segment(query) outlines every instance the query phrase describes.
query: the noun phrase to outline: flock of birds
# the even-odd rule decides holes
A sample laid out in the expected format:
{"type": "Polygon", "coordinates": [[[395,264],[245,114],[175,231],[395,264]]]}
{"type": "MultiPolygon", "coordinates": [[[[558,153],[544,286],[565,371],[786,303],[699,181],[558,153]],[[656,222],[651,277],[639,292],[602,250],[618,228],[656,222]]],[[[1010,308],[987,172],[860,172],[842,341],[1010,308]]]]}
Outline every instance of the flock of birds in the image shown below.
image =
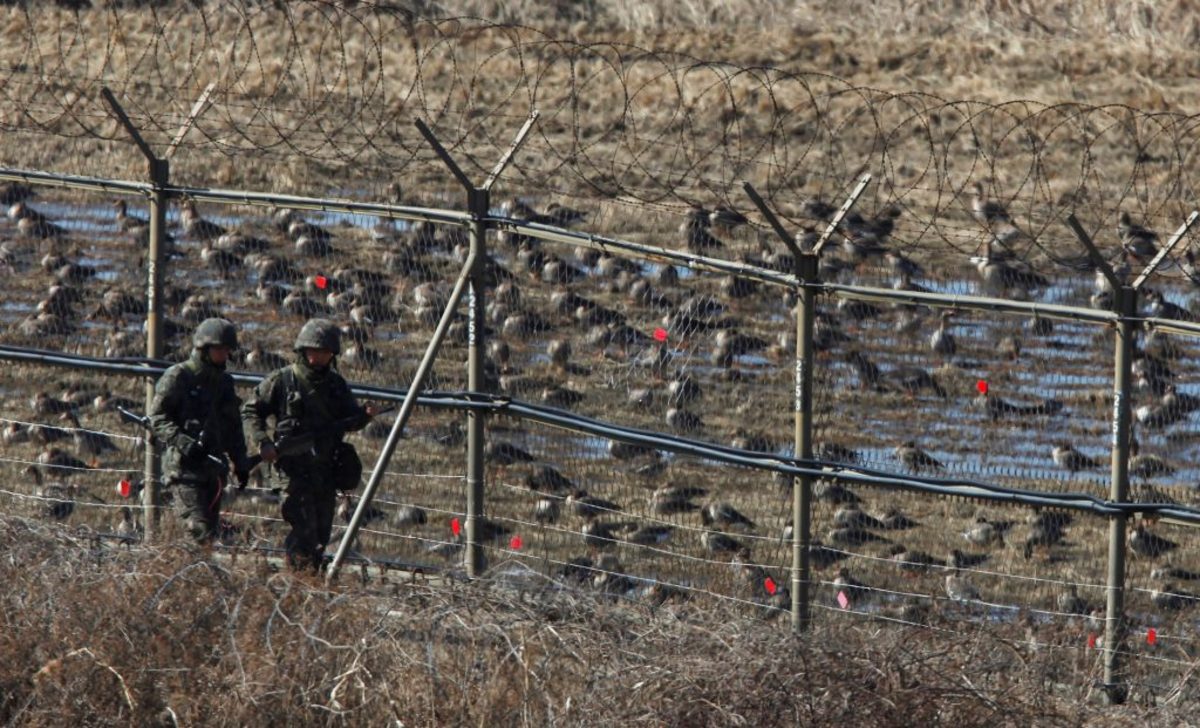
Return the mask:
{"type": "MultiPolygon", "coordinates": [[[[686,278],[672,265],[652,267],[581,246],[568,257],[527,235],[507,231],[485,264],[489,287],[485,322],[491,341],[486,374],[493,389],[570,410],[597,393],[583,382],[605,361],[636,371],[645,385],[628,388],[624,407],[652,413],[673,433],[704,437],[715,429],[700,406],[710,388],[754,378],[757,357],[785,359],[796,351],[792,332],[769,338],[754,330],[754,314],[766,304],[790,306],[788,295],[774,297],[757,283],[729,275],[714,282],[686,278]],[[661,326],[671,342],[650,335],[646,322],[661,326]]],[[[238,322],[245,302],[256,301],[282,323],[323,315],[340,321],[346,344],[340,362],[347,368],[372,371],[389,362],[388,349],[371,346],[381,328],[433,327],[448,300],[450,280],[468,252],[464,231],[420,223],[402,229],[387,219],[367,230],[350,225],[323,227],[288,209],[274,210],[267,220],[233,226],[204,217],[193,200],[182,200],[167,248],[177,265],[209,271],[232,296],[241,291],[243,300],[220,301],[212,287],[172,281],[164,293],[170,317],[164,326],[176,359],[187,350],[185,334],[202,319],[223,314],[238,322]]],[[[137,285],[99,284],[99,270],[68,251],[77,233],[34,209],[31,190],[12,183],[0,190],[15,235],[0,246],[0,263],[15,271],[27,266],[26,240],[36,242],[47,284],[45,295],[15,331],[33,340],[79,332],[86,320],[107,322],[106,357],[140,356],[145,305],[137,285]]],[[[586,554],[568,563],[571,576],[586,574],[608,591],[645,586],[615,559],[614,545],[660,548],[679,535],[673,524],[643,524],[631,504],[591,494],[514,444],[491,441],[487,455],[491,467],[528,466],[527,487],[538,494],[532,519],[547,525],[574,518],[586,554]]],[[[883,310],[871,304],[844,300],[818,312],[814,344],[819,352],[834,352],[856,372],[861,388],[946,400],[954,395],[933,368],[910,363],[883,370],[847,331],[847,327],[894,316],[898,334],[927,341],[930,360],[947,366],[961,353],[952,310],[942,312],[931,330],[918,306],[883,310]]],[[[700,546],[717,559],[728,560],[757,601],[778,606],[786,603],[786,583],[752,562],[757,522],[708,487],[671,485],[657,486],[643,508],[655,517],[696,518],[700,546]]],[[[835,526],[812,546],[816,566],[832,566],[847,549],[878,543],[902,570],[947,569],[946,593],[953,600],[976,592],[961,572],[987,555],[956,550],[936,558],[897,544],[895,536],[920,524],[893,510],[872,516],[847,505],[834,515],[835,526]]],[[[880,265],[890,273],[896,290],[923,291],[924,266],[890,243],[902,211],[890,206],[872,219],[853,212],[844,219],[831,251],[821,257],[822,277],[844,280],[866,265],[880,265]]],[[[8,426],[4,446],[28,442],[45,446],[31,472],[41,479],[86,469],[116,448],[108,438],[80,427],[83,403],[40,393],[32,404],[35,414],[57,417],[70,428],[8,426]],[[63,449],[73,441],[77,458],[63,449]]],[[[975,184],[971,212],[986,232],[981,255],[971,258],[982,292],[1025,299],[1050,286],[1045,274],[1009,251],[1023,234],[1006,210],[975,184]]],[[[1183,348],[1156,333],[1142,338],[1136,354],[1139,389],[1152,399],[1136,409],[1138,427],[1161,432],[1200,407],[1200,398],[1179,392],[1171,364],[1183,348]]],[[[748,253],[727,238],[749,221],[731,208],[694,205],[678,227],[682,247],[699,254],[734,254],[750,264],[791,273],[795,260],[761,243],[748,253]]],[[[975,400],[991,420],[1052,417],[1065,412],[1062,400],[1012,401],[983,389],[975,400]]],[[[1121,244],[1120,275],[1157,254],[1157,236],[1122,213],[1117,231],[1121,244]]],[[[1021,551],[1025,558],[1062,543],[1070,518],[1041,512],[1030,519],[1021,551]]],[[[588,213],[553,204],[541,212],[518,198],[500,210],[508,218],[566,227],[584,221],[588,213]]],[[[653,479],[669,468],[660,453],[613,443],[608,454],[639,478],[653,479]]],[[[948,466],[912,440],[892,449],[897,464],[914,473],[940,472],[948,466]]],[[[1070,475],[1105,465],[1064,442],[1055,442],[1047,457],[1070,475]]],[[[139,250],[148,238],[148,221],[117,200],[112,223],[139,250]]],[[[258,370],[279,366],[289,358],[251,339],[239,363],[258,370]]],[[[737,427],[731,445],[778,453],[780,444],[767,431],[737,427]]],[[[1137,453],[1130,473],[1144,480],[1173,473],[1173,466],[1154,454],[1137,453]]],[[[1147,314],[1192,321],[1192,314],[1156,290],[1147,295],[1147,314]]],[[[967,537],[971,545],[1001,544],[1008,527],[982,517],[967,533],[992,531],[993,538],[967,537]]],[[[1170,550],[1139,545],[1156,535],[1143,523],[1130,533],[1130,549],[1154,559],[1170,550]]],[[[838,576],[854,598],[872,592],[842,566],[838,576]]],[[[853,467],[858,454],[828,443],[827,459],[853,467]]],[[[829,220],[834,208],[814,200],[805,210],[817,222],[829,220]]],[[[1111,305],[1107,279],[1098,275],[1093,305],[1111,305]]],[[[428,520],[410,509],[391,517],[404,526],[424,525],[428,520]]],[[[111,393],[89,392],[95,413],[110,410],[111,393]]],[[[1049,320],[1034,318],[1027,333],[1045,337],[1053,330],[1049,320]]],[[[438,435],[438,442],[455,448],[463,440],[452,432],[438,435]]],[[[806,229],[796,242],[810,249],[817,235],[806,229]]],[[[468,322],[458,319],[451,336],[463,341],[468,322]]],[[[1087,270],[1087,260],[1063,261],[1074,270],[1087,270]]],[[[399,204],[402,190],[392,184],[388,199],[399,204]]],[[[510,535],[496,520],[494,539],[510,535]]],[[[1180,268],[1190,275],[1191,251],[1180,268]]]]}
{"type": "MultiPolygon", "coordinates": [[[[955,311],[947,308],[938,314],[936,327],[926,331],[927,357],[940,370],[904,363],[885,370],[857,345],[856,337],[843,331],[843,323],[895,321],[890,327],[903,338],[919,338],[925,318],[919,306],[899,306],[890,312],[878,306],[842,299],[836,312],[818,311],[816,345],[819,352],[840,349],[840,358],[854,371],[860,388],[879,392],[898,391],[913,396],[926,393],[944,400],[950,397],[947,386],[937,377],[948,368],[969,368],[962,344],[954,332],[955,311]]],[[[1135,428],[1159,435],[1200,408],[1200,397],[1179,391],[1178,362],[1186,356],[1187,349],[1158,330],[1139,331],[1133,352],[1136,395],[1144,400],[1135,408],[1135,428]]],[[[1048,288],[1051,282],[1037,269],[1008,250],[1023,235],[1003,206],[986,196],[982,183],[973,184],[972,213],[986,232],[982,255],[970,259],[978,271],[980,292],[1012,298],[1028,298],[1048,288]]],[[[892,273],[895,290],[930,291],[912,281],[925,275],[920,264],[887,247],[886,227],[877,228],[866,245],[860,240],[843,246],[836,264],[829,265],[829,275],[837,276],[873,259],[892,273]]],[[[1116,229],[1121,251],[1111,260],[1119,277],[1128,281],[1132,265],[1145,264],[1159,254],[1157,233],[1133,222],[1127,212],[1122,212],[1116,229]]],[[[1051,397],[1024,403],[1003,398],[980,383],[980,394],[974,401],[992,422],[1065,415],[1066,403],[1051,397]]],[[[1021,332],[986,340],[988,363],[994,366],[996,354],[1018,361],[1022,348],[1040,340],[1059,348],[1065,345],[1050,338],[1055,329],[1051,320],[1034,315],[1021,332]]],[[[1046,457],[1070,474],[1104,468],[1103,462],[1079,452],[1070,442],[1058,441],[1049,444],[1046,457]]],[[[1091,305],[1106,309],[1112,306],[1111,284],[1086,255],[1053,261],[1075,272],[1096,272],[1091,305]]],[[[944,471],[945,464],[912,441],[908,441],[894,448],[893,455],[905,468],[915,473],[944,471]]],[[[1167,299],[1162,289],[1151,289],[1144,295],[1143,315],[1181,321],[1197,321],[1195,313],[1167,299]]],[[[1141,482],[1174,475],[1178,468],[1159,455],[1137,452],[1136,436],[1130,475],[1141,482]]],[[[1188,249],[1180,266],[1190,284],[1200,286],[1200,278],[1192,267],[1193,253],[1188,249]]]]}
{"type": "MultiPolygon", "coordinates": [[[[106,500],[77,482],[79,475],[101,468],[106,459],[126,460],[131,447],[123,447],[102,430],[85,427],[80,418],[86,415],[98,429],[115,420],[113,414],[118,407],[138,409],[141,404],[108,391],[72,381],[56,396],[44,391],[37,391],[28,402],[33,415],[25,420],[6,420],[0,432],[0,441],[8,459],[27,464],[21,472],[32,480],[40,514],[48,519],[62,521],[71,517],[80,498],[91,505],[105,507],[106,500]],[[55,425],[39,423],[48,419],[60,423],[55,425]],[[24,453],[34,447],[35,453],[32,458],[24,453]]],[[[131,510],[125,507],[111,532],[124,542],[140,538],[140,527],[131,510]]]]}

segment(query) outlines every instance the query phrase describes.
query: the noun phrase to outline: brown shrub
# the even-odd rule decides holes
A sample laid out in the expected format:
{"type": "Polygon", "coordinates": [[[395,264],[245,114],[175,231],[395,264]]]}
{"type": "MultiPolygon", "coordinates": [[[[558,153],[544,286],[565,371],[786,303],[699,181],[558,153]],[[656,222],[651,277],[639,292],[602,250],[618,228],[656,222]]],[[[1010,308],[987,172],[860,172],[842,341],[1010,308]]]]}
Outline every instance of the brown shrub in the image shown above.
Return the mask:
{"type": "Polygon", "coordinates": [[[210,555],[176,546],[126,551],[22,519],[0,519],[1,571],[7,586],[0,598],[0,722],[25,725],[385,725],[583,725],[1081,725],[1146,720],[1151,709],[1107,707],[1085,699],[1092,664],[1080,664],[1077,650],[1033,649],[1014,626],[914,626],[819,619],[810,634],[796,638],[784,624],[745,616],[724,603],[695,600],[653,608],[554,587],[519,589],[500,581],[413,583],[392,573],[363,582],[347,574],[337,586],[276,571],[259,555],[210,555]]]}

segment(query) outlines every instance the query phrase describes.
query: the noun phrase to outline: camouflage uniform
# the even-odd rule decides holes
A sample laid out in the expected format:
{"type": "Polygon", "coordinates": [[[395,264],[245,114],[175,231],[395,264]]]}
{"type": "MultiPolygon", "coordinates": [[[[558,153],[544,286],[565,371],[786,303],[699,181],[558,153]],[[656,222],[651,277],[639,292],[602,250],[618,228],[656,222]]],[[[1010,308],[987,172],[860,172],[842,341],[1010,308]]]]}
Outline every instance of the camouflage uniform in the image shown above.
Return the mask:
{"type": "Polygon", "coordinates": [[[314,318],[303,326],[294,346],[299,355],[295,363],[269,373],[242,408],[242,417],[252,443],[258,448],[285,438],[313,436],[312,447],[297,453],[280,454],[272,469],[276,486],[285,489],[287,494],[282,506],[282,517],[292,528],[284,542],[292,568],[320,570],[325,547],[330,539],[337,497],[333,476],[332,452],[346,432],[362,429],[370,420],[365,410],[358,405],[345,380],[335,369],[335,362],[322,369],[311,368],[303,352],[307,348],[329,349],[336,355],[340,350],[340,333],[332,322],[314,318]],[[275,438],[268,431],[268,417],[275,417],[275,438]]]}
{"type": "Polygon", "coordinates": [[[162,466],[164,482],[174,491],[175,510],[184,527],[198,543],[206,543],[217,537],[220,520],[220,503],[228,468],[213,461],[208,455],[223,459],[228,456],[238,471],[245,470],[246,449],[239,411],[241,402],[235,391],[232,377],[210,361],[207,348],[214,345],[236,347],[236,331],[231,323],[222,319],[209,319],[200,324],[193,339],[194,347],[190,358],[167,369],[157,383],[149,416],[156,439],[164,445],[162,466]]]}

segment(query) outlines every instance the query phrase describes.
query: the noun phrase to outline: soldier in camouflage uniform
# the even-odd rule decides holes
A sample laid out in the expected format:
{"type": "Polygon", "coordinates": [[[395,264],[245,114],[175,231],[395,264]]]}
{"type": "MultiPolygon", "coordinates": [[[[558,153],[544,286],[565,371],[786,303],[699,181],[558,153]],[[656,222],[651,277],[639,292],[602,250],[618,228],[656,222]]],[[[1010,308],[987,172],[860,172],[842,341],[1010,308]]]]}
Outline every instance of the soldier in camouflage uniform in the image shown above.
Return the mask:
{"type": "Polygon", "coordinates": [[[232,377],[224,371],[231,352],[238,347],[235,326],[226,319],[212,318],[202,322],[193,334],[193,350],[189,359],[167,369],[157,383],[149,417],[156,439],[164,445],[163,462],[163,481],[174,490],[175,511],[188,532],[198,543],[209,543],[218,536],[221,497],[231,461],[240,482],[245,482],[247,464],[246,447],[240,415],[241,401],[235,391],[232,377]]]}
{"type": "Polygon", "coordinates": [[[319,570],[323,564],[324,550],[330,538],[336,505],[337,488],[332,455],[346,433],[362,429],[377,412],[374,406],[359,407],[346,382],[336,369],[336,357],[340,350],[340,331],[333,322],[323,319],[311,319],[303,326],[294,343],[297,358],[295,363],[269,373],[242,408],[243,422],[252,442],[265,462],[272,463],[276,484],[288,493],[282,505],[282,517],[292,528],[285,540],[289,563],[296,570],[319,570]],[[299,452],[280,453],[275,446],[277,440],[282,448],[288,439],[312,443],[299,452]],[[275,417],[274,438],[268,431],[269,417],[275,417]]]}

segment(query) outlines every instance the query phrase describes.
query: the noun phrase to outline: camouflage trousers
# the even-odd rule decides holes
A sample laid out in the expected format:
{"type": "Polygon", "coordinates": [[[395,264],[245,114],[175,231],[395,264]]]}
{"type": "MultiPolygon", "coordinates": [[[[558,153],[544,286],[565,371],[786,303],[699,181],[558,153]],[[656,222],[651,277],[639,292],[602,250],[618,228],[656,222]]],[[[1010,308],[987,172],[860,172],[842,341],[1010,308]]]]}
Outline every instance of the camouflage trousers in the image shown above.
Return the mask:
{"type": "Polygon", "coordinates": [[[305,484],[295,484],[288,488],[286,497],[282,505],[282,516],[292,529],[285,538],[285,546],[290,567],[300,571],[320,571],[323,566],[325,548],[330,538],[336,506],[336,492],[331,488],[315,488],[305,484]]]}
{"type": "Polygon", "coordinates": [[[183,528],[197,544],[207,544],[217,540],[219,534],[222,487],[221,479],[199,480],[174,480],[169,484],[174,494],[174,510],[183,528]]]}

